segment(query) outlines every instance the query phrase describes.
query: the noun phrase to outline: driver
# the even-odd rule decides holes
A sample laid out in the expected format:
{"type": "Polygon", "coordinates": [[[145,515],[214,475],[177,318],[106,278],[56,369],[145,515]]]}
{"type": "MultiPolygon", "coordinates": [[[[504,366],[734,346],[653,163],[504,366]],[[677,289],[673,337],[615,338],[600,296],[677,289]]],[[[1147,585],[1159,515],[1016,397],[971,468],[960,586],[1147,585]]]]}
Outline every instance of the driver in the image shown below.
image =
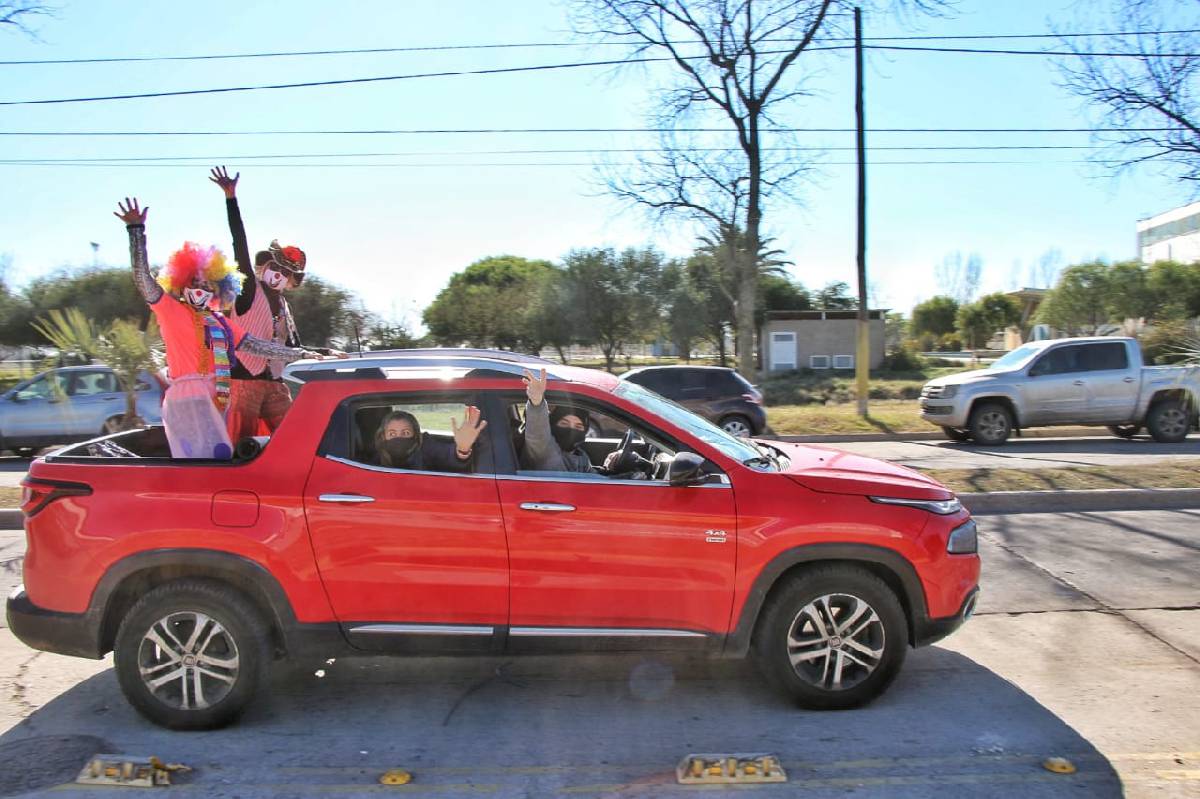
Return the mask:
{"type": "Polygon", "coordinates": [[[588,418],[587,410],[569,405],[556,405],[552,410],[544,400],[547,379],[546,372],[543,368],[538,376],[525,370],[524,380],[527,394],[524,435],[524,446],[520,456],[521,467],[528,470],[590,472],[594,469],[587,454],[581,447],[586,437],[588,418]]]}

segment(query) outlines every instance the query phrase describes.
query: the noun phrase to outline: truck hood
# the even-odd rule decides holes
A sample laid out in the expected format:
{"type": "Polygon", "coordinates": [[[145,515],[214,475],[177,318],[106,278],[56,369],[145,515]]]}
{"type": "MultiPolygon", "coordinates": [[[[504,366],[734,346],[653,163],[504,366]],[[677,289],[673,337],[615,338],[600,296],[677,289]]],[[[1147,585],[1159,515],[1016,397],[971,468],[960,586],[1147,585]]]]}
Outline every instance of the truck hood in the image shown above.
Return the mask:
{"type": "Polygon", "coordinates": [[[936,378],[927,382],[925,386],[935,386],[958,385],[969,383],[995,380],[1008,377],[1018,370],[977,369],[936,378]]]}
{"type": "Polygon", "coordinates": [[[825,493],[878,496],[908,499],[949,500],[954,494],[939,482],[909,468],[823,446],[795,444],[771,441],[764,443],[783,451],[790,461],[785,473],[790,479],[812,490],[825,493]]]}

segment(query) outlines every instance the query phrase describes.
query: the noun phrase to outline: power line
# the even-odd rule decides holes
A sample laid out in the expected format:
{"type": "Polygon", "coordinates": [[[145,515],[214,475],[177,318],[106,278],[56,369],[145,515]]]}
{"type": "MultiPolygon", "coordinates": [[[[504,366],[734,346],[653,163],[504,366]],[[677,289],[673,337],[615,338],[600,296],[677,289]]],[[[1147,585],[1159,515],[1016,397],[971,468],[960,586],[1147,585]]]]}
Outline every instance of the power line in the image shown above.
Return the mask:
{"type": "MultiPolygon", "coordinates": [[[[601,46],[630,46],[631,42],[615,41],[591,42],[532,42],[366,48],[176,55],[131,56],[55,59],[10,60],[0,61],[0,66],[56,65],[255,59],[378,54],[448,52],[480,50],[569,48],[601,46]]],[[[864,37],[865,42],[898,41],[965,41],[1131,37],[1188,34],[1200,33],[1200,29],[1179,29],[1177,30],[1096,32],[1060,34],[913,35],[907,36],[864,37]]],[[[817,42],[837,42],[852,41],[852,37],[824,37],[817,42]]],[[[701,40],[685,40],[672,43],[678,45],[702,44],[701,40]]],[[[792,38],[778,38],[769,41],[783,43],[800,41],[792,38]]]]}
{"type": "MultiPolygon", "coordinates": [[[[326,158],[435,157],[473,155],[557,155],[659,153],[664,151],[654,148],[588,148],[584,149],[525,149],[489,150],[300,153],[235,155],[171,156],[53,157],[0,159],[7,164],[28,163],[84,164],[89,163],[123,163],[185,161],[211,163],[231,163],[255,159],[270,160],[326,158]]],[[[868,148],[873,152],[1020,151],[1094,150],[1100,147],[1093,145],[918,145],[914,146],[881,146],[868,148]]],[[[764,152],[778,153],[854,151],[856,147],[842,146],[822,147],[790,147],[764,148],[764,152]]],[[[690,148],[688,152],[737,152],[736,148],[690,148]]],[[[442,165],[439,161],[430,165],[442,165]]]]}
{"type": "Polygon", "coordinates": [[[1104,52],[1072,51],[997,49],[934,47],[887,45],[864,45],[864,49],[870,50],[904,52],[923,52],[957,54],[1027,55],[1038,56],[1079,57],[1127,58],[1200,58],[1200,53],[1176,52],[1160,53],[1132,52],[1104,52]]]}
{"type": "MultiPolygon", "coordinates": [[[[375,163],[246,163],[239,166],[259,168],[438,168],[515,167],[592,167],[593,162],[473,162],[451,163],[397,163],[393,162],[375,163]]],[[[872,161],[872,166],[998,165],[1002,164],[1017,165],[1080,164],[1098,163],[1087,159],[1041,160],[922,160],[872,161]]],[[[89,167],[125,169],[136,168],[193,169],[192,164],[136,163],[85,163],[44,160],[21,161],[0,159],[0,166],[67,167],[89,167]]],[[[823,162],[819,166],[857,166],[856,161],[823,162]]],[[[639,166],[637,162],[627,162],[616,166],[639,166]]]]}
{"type": "MultiPolygon", "coordinates": [[[[296,135],[300,136],[415,135],[542,134],[601,134],[624,133],[730,133],[728,128],[686,128],[641,127],[637,128],[450,128],[374,129],[274,130],[214,131],[0,131],[0,136],[67,137],[155,137],[192,136],[203,137],[296,135]]],[[[927,127],[913,128],[871,127],[869,133],[997,133],[1001,134],[1056,133],[1092,133],[1167,132],[1177,129],[1169,127],[1003,128],[943,128],[927,127]]],[[[855,128],[786,127],[765,129],[771,133],[853,133],[855,128]]]]}

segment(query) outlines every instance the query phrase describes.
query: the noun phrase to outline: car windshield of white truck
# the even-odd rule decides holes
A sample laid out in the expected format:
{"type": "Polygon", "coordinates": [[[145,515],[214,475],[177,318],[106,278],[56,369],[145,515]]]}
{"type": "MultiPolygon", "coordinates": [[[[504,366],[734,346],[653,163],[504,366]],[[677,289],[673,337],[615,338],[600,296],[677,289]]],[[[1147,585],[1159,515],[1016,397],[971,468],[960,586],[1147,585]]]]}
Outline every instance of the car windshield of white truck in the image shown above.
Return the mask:
{"type": "Polygon", "coordinates": [[[743,463],[749,460],[758,461],[764,454],[745,440],[734,437],[710,422],[675,403],[635,383],[623,380],[615,390],[615,394],[634,402],[718,449],[724,454],[743,463]]]}
{"type": "Polygon", "coordinates": [[[1020,347],[1008,353],[991,364],[990,369],[1008,369],[1017,368],[1021,366],[1041,350],[1036,345],[1028,344],[1020,347]]]}

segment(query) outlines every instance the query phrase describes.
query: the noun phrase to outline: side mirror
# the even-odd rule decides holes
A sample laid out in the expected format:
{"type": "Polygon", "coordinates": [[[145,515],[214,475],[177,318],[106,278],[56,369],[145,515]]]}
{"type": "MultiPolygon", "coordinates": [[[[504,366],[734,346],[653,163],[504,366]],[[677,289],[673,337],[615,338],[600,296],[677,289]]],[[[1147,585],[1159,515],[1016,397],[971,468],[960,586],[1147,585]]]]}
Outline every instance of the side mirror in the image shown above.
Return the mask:
{"type": "Polygon", "coordinates": [[[692,452],[682,451],[675,454],[668,471],[668,483],[673,486],[682,486],[700,484],[706,476],[703,470],[704,458],[692,452]]]}

